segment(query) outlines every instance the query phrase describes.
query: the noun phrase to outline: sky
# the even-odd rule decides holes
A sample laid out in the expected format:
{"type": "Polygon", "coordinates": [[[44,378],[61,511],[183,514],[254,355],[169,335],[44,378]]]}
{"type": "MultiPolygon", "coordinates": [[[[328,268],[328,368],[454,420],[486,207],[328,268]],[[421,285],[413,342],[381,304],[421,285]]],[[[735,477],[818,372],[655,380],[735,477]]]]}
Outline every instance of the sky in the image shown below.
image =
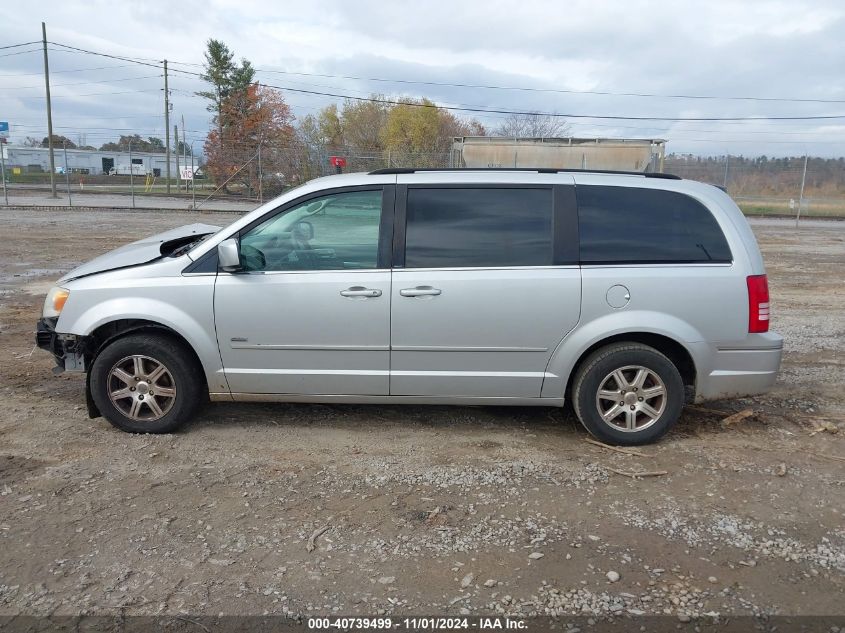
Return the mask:
{"type": "MultiPolygon", "coordinates": [[[[246,0],[42,1],[16,4],[0,21],[0,47],[41,40],[41,22],[46,21],[53,102],[54,133],[97,146],[127,133],[164,137],[163,76],[155,60],[169,59],[173,125],[184,117],[188,141],[200,147],[212,122],[204,100],[194,94],[204,86],[192,73],[200,72],[205,42],[213,36],[258,67],[257,80],[280,88],[298,119],[341,99],[297,92],[293,89],[366,97],[371,94],[424,96],[441,105],[459,108],[553,112],[566,116],[572,137],[667,138],[669,152],[705,155],[845,156],[845,4],[840,0],[730,0],[653,2],[636,0],[548,1],[453,0],[449,2],[275,2],[246,0]],[[840,118],[809,120],[700,121],[654,119],[836,116],[840,118]],[[154,64],[150,66],[69,50],[59,44],[154,64]],[[632,120],[590,117],[644,117],[632,120]]],[[[0,121],[10,121],[12,143],[47,135],[41,44],[0,49],[0,121]]],[[[455,111],[495,129],[506,115],[455,111]]]]}

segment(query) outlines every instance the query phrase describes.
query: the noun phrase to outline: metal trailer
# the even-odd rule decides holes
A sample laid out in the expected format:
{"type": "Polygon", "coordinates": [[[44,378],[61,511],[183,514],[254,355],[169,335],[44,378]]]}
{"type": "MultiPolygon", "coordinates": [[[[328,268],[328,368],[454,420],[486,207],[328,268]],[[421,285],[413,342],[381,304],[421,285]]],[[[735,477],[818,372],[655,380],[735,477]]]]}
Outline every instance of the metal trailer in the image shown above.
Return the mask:
{"type": "Polygon", "coordinates": [[[547,168],[663,172],[666,140],[662,139],[561,138],[486,137],[454,137],[450,158],[450,167],[483,168],[547,168]]]}

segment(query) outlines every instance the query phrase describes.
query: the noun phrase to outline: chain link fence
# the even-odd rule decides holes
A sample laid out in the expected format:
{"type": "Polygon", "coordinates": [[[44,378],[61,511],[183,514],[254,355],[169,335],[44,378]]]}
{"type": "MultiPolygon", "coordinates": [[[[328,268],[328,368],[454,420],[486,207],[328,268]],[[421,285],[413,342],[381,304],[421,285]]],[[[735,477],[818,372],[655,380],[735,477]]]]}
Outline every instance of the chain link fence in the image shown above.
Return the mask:
{"type": "MultiPolygon", "coordinates": [[[[190,179],[180,178],[173,164],[170,188],[161,170],[118,170],[113,176],[106,173],[75,173],[73,169],[56,174],[57,199],[49,198],[49,173],[15,175],[15,165],[5,164],[8,204],[30,206],[97,206],[187,209],[194,208],[238,210],[251,208],[313,178],[340,173],[365,172],[387,168],[453,168],[454,158],[451,151],[421,152],[314,145],[297,140],[286,144],[250,143],[226,145],[201,157],[179,156],[180,166],[193,166],[190,179]]],[[[805,158],[748,158],[740,156],[703,157],[670,155],[665,158],[664,172],[722,187],[734,198],[746,214],[753,214],[845,217],[845,160],[811,157],[805,158]]],[[[63,155],[60,149],[56,154],[56,166],[63,167],[63,155]]]]}
{"type": "Polygon", "coordinates": [[[687,157],[667,156],[664,171],[689,179],[697,180],[725,188],[747,215],[762,214],[796,216],[800,212],[801,216],[845,217],[845,158],[834,159],[813,157],[805,157],[779,158],[748,158],[740,156],[704,157],[687,157]]]}

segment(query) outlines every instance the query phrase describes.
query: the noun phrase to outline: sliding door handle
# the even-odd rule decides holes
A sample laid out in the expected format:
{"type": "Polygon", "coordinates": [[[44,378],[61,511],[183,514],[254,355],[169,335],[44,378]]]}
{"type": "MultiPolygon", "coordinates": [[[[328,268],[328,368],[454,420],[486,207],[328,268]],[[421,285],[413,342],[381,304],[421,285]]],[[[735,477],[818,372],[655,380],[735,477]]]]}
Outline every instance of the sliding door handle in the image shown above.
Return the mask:
{"type": "Polygon", "coordinates": [[[436,296],[441,294],[442,290],[429,286],[419,286],[412,288],[400,289],[399,294],[404,297],[436,296]]]}
{"type": "Polygon", "coordinates": [[[340,295],[346,297],[378,297],[382,295],[382,291],[378,289],[372,289],[359,286],[354,286],[344,290],[340,291],[340,295]]]}

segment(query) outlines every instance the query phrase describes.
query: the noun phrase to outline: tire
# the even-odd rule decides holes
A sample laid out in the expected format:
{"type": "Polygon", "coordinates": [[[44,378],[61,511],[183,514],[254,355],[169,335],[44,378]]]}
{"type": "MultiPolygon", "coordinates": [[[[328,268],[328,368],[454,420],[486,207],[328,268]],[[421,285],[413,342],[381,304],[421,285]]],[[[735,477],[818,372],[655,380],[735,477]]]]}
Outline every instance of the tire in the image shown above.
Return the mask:
{"type": "Polygon", "coordinates": [[[91,368],[90,385],[92,398],[102,415],[114,426],[124,431],[134,433],[169,433],[175,431],[191,419],[204,398],[204,386],[201,369],[191,351],[177,339],[165,335],[136,333],[128,335],[109,344],[97,355],[91,368]]]}
{"type": "Polygon", "coordinates": [[[571,397],[576,415],[586,429],[599,440],[616,445],[639,445],[654,442],[666,434],[679,418],[685,397],[684,384],[678,369],[669,358],[654,348],[643,344],[622,342],[604,347],[591,354],[580,366],[573,382],[571,397]]]}

